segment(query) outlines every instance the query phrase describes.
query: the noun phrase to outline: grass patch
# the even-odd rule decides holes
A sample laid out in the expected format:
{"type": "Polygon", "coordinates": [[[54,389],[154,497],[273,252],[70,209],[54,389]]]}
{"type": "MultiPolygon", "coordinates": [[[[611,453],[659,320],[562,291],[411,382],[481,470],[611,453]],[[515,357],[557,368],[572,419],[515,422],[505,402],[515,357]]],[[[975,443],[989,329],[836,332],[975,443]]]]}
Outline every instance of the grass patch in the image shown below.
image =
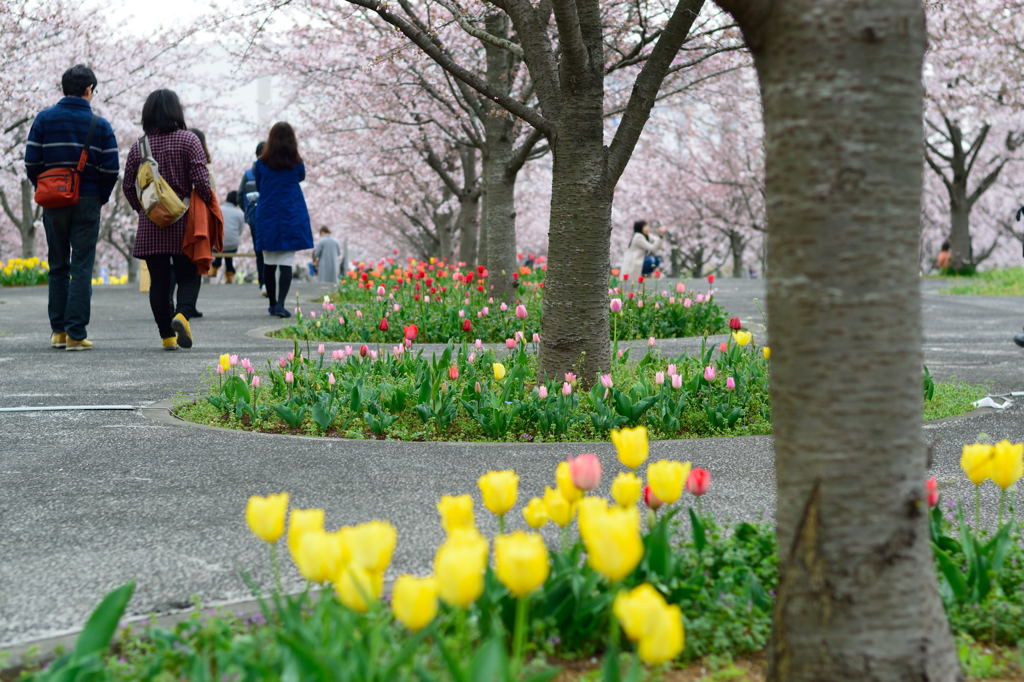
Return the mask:
{"type": "Polygon", "coordinates": [[[931,421],[961,415],[974,410],[973,403],[988,394],[989,387],[985,385],[970,384],[959,381],[954,377],[949,382],[936,382],[933,398],[924,403],[924,421],[931,421]]]}
{"type": "Polygon", "coordinates": [[[1015,267],[981,272],[969,277],[948,277],[942,278],[955,285],[950,288],[941,290],[940,293],[955,295],[995,296],[1024,296],[1024,267],[1015,267]]]}

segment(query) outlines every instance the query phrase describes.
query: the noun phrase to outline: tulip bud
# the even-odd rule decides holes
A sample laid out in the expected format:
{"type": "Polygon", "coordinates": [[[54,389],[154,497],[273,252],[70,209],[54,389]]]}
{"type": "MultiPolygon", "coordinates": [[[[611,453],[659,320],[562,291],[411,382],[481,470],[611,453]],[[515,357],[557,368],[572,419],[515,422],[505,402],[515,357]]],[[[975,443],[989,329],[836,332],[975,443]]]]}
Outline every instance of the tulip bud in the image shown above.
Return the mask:
{"type": "Polygon", "coordinates": [[[360,346],[359,351],[359,356],[364,357],[368,354],[369,350],[368,345],[364,344],[360,346]]]}
{"type": "Polygon", "coordinates": [[[544,502],[541,498],[533,497],[524,508],[522,513],[525,520],[531,528],[536,529],[544,526],[548,521],[548,514],[544,502]]]}
{"type": "Polygon", "coordinates": [[[518,475],[512,469],[502,471],[491,471],[481,476],[478,480],[478,485],[481,491],[485,506],[494,514],[500,516],[506,513],[515,506],[519,479],[518,475]]]}
{"type": "Polygon", "coordinates": [[[926,480],[927,502],[929,507],[933,507],[937,505],[939,497],[936,478],[933,476],[926,480]]]}
{"type": "Polygon", "coordinates": [[[711,366],[706,366],[704,370],[704,379],[710,382],[714,380],[716,375],[716,371],[715,367],[711,366]]]}
{"type": "Polygon", "coordinates": [[[448,373],[449,379],[454,380],[452,381],[459,379],[459,370],[458,366],[454,365],[450,365],[448,369],[448,373]]]}
{"type": "Polygon", "coordinates": [[[538,390],[538,394],[539,398],[544,399],[548,398],[548,390],[546,385],[540,385],[537,390],[538,390]]]}
{"type": "Polygon", "coordinates": [[[729,319],[728,324],[729,328],[735,331],[738,331],[742,329],[742,325],[739,317],[733,317],[729,319]]]}
{"type": "Polygon", "coordinates": [[[539,333],[534,332],[532,336],[532,342],[535,343],[540,343],[540,337],[539,333]]]}
{"type": "Polygon", "coordinates": [[[661,371],[655,372],[655,378],[654,380],[656,385],[663,385],[665,381],[665,372],[661,371]]]}
{"type": "Polygon", "coordinates": [[[276,494],[271,494],[266,497],[252,496],[248,499],[245,514],[247,523],[251,531],[258,537],[268,543],[274,543],[283,535],[289,496],[287,492],[276,494]]]}
{"type": "Polygon", "coordinates": [[[499,307],[499,309],[503,312],[507,311],[508,307],[506,303],[502,302],[499,307]]]}
{"type": "Polygon", "coordinates": [[[572,391],[572,385],[568,382],[564,382],[561,391],[563,396],[567,396],[571,395],[572,391]]]}
{"type": "Polygon", "coordinates": [[[379,329],[382,331],[388,331],[389,327],[388,321],[386,317],[382,317],[380,322],[379,325],[379,329]]]}
{"type": "Polygon", "coordinates": [[[328,382],[329,386],[333,387],[336,383],[336,379],[333,373],[329,373],[328,376],[328,382]]]}
{"type": "Polygon", "coordinates": [[[612,313],[620,313],[623,307],[623,301],[619,298],[613,298],[610,302],[609,306],[612,313]]]}
{"type": "Polygon", "coordinates": [[[505,366],[501,363],[492,363],[492,369],[495,380],[501,381],[506,375],[506,370],[505,366]]]}
{"type": "Polygon", "coordinates": [[[468,318],[463,320],[462,325],[462,329],[467,332],[471,330],[472,326],[471,322],[468,318]]]}
{"type": "Polygon", "coordinates": [[[285,382],[290,384],[295,382],[294,381],[294,375],[292,371],[288,370],[285,374],[285,382]]]}
{"type": "Polygon", "coordinates": [[[766,346],[765,345],[762,349],[764,360],[769,360],[770,359],[771,351],[770,347],[766,346]]]}
{"type": "Polygon", "coordinates": [[[225,371],[224,367],[220,364],[218,364],[215,369],[215,373],[219,376],[224,375],[225,371]]]}
{"type": "Polygon", "coordinates": [[[703,496],[707,491],[710,484],[710,473],[705,469],[698,467],[691,470],[686,483],[686,488],[689,493],[695,496],[703,496]]]}
{"type": "Polygon", "coordinates": [[[677,374],[671,376],[671,387],[674,389],[680,389],[682,386],[682,376],[677,374]]]}
{"type": "Polygon", "coordinates": [[[710,274],[707,276],[707,280],[709,284],[713,284],[715,280],[715,276],[714,274],[710,274]]]}
{"type": "Polygon", "coordinates": [[[520,319],[524,319],[528,317],[528,312],[525,306],[521,304],[516,306],[515,312],[515,316],[520,319]]]}
{"type": "Polygon", "coordinates": [[[476,381],[474,385],[474,392],[478,394],[482,393],[482,387],[480,381],[476,381]]]}
{"type": "Polygon", "coordinates": [[[494,541],[495,573],[501,583],[516,597],[524,597],[543,585],[549,575],[550,563],[547,549],[540,534],[517,531],[510,534],[496,536],[494,541]]]}
{"type": "Polygon", "coordinates": [[[420,630],[431,622],[436,616],[438,609],[438,588],[437,581],[432,577],[419,578],[408,575],[401,575],[396,579],[392,592],[391,607],[395,618],[411,631],[415,632],[420,630]]]}
{"type": "Polygon", "coordinates": [[[654,494],[649,485],[643,487],[643,500],[645,505],[652,510],[656,510],[663,506],[663,502],[654,494]]]}
{"type": "Polygon", "coordinates": [[[634,507],[640,498],[642,489],[642,482],[633,472],[620,472],[613,481],[611,488],[611,495],[618,505],[622,507],[634,507]]]}
{"type": "Polygon", "coordinates": [[[647,341],[648,348],[649,347],[654,347],[656,343],[656,341],[655,337],[649,337],[647,341]]]}
{"type": "Polygon", "coordinates": [[[736,386],[735,378],[729,376],[726,381],[726,388],[729,390],[735,390],[736,386]]]}
{"type": "Polygon", "coordinates": [[[667,366],[666,372],[669,376],[674,375],[678,373],[676,364],[672,363],[667,366]]]}
{"type": "Polygon", "coordinates": [[[317,350],[318,354],[323,355],[324,355],[326,351],[326,347],[325,344],[321,343],[318,346],[317,350]]]}
{"type": "Polygon", "coordinates": [[[253,388],[257,388],[260,386],[260,382],[261,382],[260,378],[258,375],[254,375],[251,384],[253,388]]]}
{"type": "Polygon", "coordinates": [[[600,461],[594,453],[585,453],[574,458],[568,457],[570,473],[574,486],[579,489],[585,491],[590,491],[597,487],[600,481],[601,473],[601,465],[600,461]]]}
{"type": "Polygon", "coordinates": [[[604,374],[600,376],[600,381],[601,385],[607,389],[613,388],[613,382],[612,378],[610,374],[604,374]]]}

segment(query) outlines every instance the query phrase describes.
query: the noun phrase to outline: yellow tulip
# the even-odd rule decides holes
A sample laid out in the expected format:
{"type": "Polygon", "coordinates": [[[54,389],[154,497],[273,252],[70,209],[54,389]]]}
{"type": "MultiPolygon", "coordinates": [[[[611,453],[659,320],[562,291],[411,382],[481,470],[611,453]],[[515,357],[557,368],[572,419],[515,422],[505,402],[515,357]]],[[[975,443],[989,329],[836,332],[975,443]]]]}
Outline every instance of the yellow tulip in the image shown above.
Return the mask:
{"type": "Polygon", "coordinates": [[[748,331],[736,331],[732,333],[733,339],[739,346],[744,347],[750,343],[752,339],[752,333],[748,331]]]}
{"type": "Polygon", "coordinates": [[[991,444],[975,444],[963,445],[960,465],[967,476],[975,485],[979,485],[990,476],[992,460],[994,455],[994,449],[991,444]]]}
{"type": "Polygon", "coordinates": [[[359,613],[366,613],[369,609],[371,604],[379,598],[383,587],[383,574],[368,571],[352,562],[341,569],[334,581],[335,590],[343,604],[348,608],[359,613]]]}
{"type": "Polygon", "coordinates": [[[567,461],[563,461],[556,467],[556,483],[558,490],[563,498],[570,503],[575,502],[583,497],[583,491],[579,489],[574,485],[571,474],[571,467],[567,461]]]}
{"type": "Polygon", "coordinates": [[[302,537],[307,533],[313,531],[324,531],[324,525],[325,513],[323,509],[313,508],[315,509],[294,509],[290,512],[287,533],[287,540],[288,548],[294,562],[298,565],[299,560],[297,555],[302,537]]]}
{"type": "Polygon", "coordinates": [[[543,540],[539,534],[517,531],[510,534],[496,536],[494,541],[495,561],[495,571],[498,578],[507,589],[516,597],[522,597],[542,586],[549,574],[549,556],[543,540]]]}
{"type": "Polygon", "coordinates": [[[515,506],[517,498],[517,491],[519,479],[518,475],[512,470],[489,471],[478,479],[478,485],[481,491],[485,506],[494,514],[500,516],[506,513],[515,506]]]}
{"type": "Polygon", "coordinates": [[[436,550],[434,561],[434,574],[436,578],[441,599],[451,606],[466,607],[473,603],[482,594],[484,585],[484,574],[487,562],[487,543],[477,532],[460,529],[436,550]],[[478,540],[471,537],[474,532],[478,540]]]}
{"type": "Polygon", "coordinates": [[[601,514],[607,512],[609,505],[606,499],[599,497],[585,497],[578,503],[579,525],[581,535],[589,531],[595,519],[601,514]]]}
{"type": "Polygon", "coordinates": [[[546,487],[543,501],[548,518],[560,527],[564,527],[570,524],[574,518],[576,505],[566,500],[562,494],[557,490],[546,487]]]}
{"type": "Polygon", "coordinates": [[[764,359],[766,360],[770,360],[771,352],[771,350],[769,346],[764,346],[762,349],[764,359]]]}
{"type": "Polygon", "coordinates": [[[1019,480],[1024,474],[1024,443],[1011,443],[1007,440],[1002,440],[993,447],[994,452],[991,464],[990,476],[992,481],[1005,491],[1019,480]]]}
{"type": "Polygon", "coordinates": [[[492,367],[494,378],[499,381],[503,379],[506,375],[506,370],[505,366],[501,363],[493,363],[492,367]]]}
{"type": "Polygon", "coordinates": [[[591,567],[612,581],[618,581],[628,576],[637,566],[643,555],[643,545],[639,525],[639,510],[635,507],[628,510],[616,507],[605,510],[595,507],[585,515],[581,505],[580,530],[587,553],[588,562],[591,567]]]}
{"type": "Polygon", "coordinates": [[[681,611],[679,605],[670,605],[657,610],[653,621],[649,627],[647,636],[643,637],[639,642],[638,653],[641,659],[648,664],[657,665],[674,659],[682,652],[685,642],[685,636],[681,611]]]}
{"type": "Polygon", "coordinates": [[[395,618],[411,631],[419,631],[434,619],[438,610],[438,590],[437,581],[431,576],[420,578],[408,575],[400,575],[393,585],[391,606],[395,618]]]}
{"type": "Polygon", "coordinates": [[[312,529],[302,534],[299,540],[297,550],[293,552],[293,557],[300,574],[306,579],[312,582],[321,583],[329,581],[337,575],[343,565],[343,549],[336,536],[319,529],[312,529]]]}
{"type": "Polygon", "coordinates": [[[223,354],[219,356],[219,365],[224,372],[227,372],[230,368],[230,354],[223,354]]]}
{"type": "Polygon", "coordinates": [[[640,426],[633,428],[626,428],[619,430],[613,429],[610,434],[612,442],[616,448],[620,462],[625,466],[634,469],[640,466],[648,457],[648,434],[645,426],[640,426]]]}
{"type": "Polygon", "coordinates": [[[649,465],[647,469],[648,484],[655,496],[665,504],[671,504],[680,498],[691,468],[691,462],[682,463],[672,460],[661,460],[649,465]]]}
{"type": "Polygon", "coordinates": [[[248,499],[245,514],[247,523],[251,531],[259,538],[269,543],[274,543],[280,538],[284,531],[286,514],[288,505],[288,492],[271,494],[266,497],[252,496],[248,499]]]}
{"type": "Polygon", "coordinates": [[[642,492],[642,480],[632,472],[620,472],[613,481],[611,488],[611,496],[620,507],[631,507],[637,504],[640,499],[642,492]]]}
{"type": "Polygon", "coordinates": [[[357,525],[352,528],[348,540],[352,563],[372,573],[383,573],[390,563],[397,541],[397,531],[390,522],[376,520],[357,525]]]}
{"type": "Polygon", "coordinates": [[[633,641],[638,641],[647,635],[657,610],[666,608],[666,602],[660,593],[649,583],[643,583],[630,591],[622,590],[616,595],[613,606],[613,611],[628,638],[633,641]]]}
{"type": "Polygon", "coordinates": [[[441,519],[442,528],[448,533],[457,528],[475,528],[473,510],[473,498],[468,494],[458,496],[446,495],[442,496],[437,506],[441,519]]]}
{"type": "Polygon", "coordinates": [[[534,496],[523,509],[523,516],[527,523],[531,528],[536,529],[544,526],[549,520],[548,515],[544,501],[540,498],[534,496]]]}

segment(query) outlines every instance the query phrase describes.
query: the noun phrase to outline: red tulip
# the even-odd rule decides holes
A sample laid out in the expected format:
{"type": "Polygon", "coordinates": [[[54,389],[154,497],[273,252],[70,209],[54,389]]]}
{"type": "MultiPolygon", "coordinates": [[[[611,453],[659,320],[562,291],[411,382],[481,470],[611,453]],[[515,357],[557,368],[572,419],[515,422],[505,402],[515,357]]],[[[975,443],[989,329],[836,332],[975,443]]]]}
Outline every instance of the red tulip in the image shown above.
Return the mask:
{"type": "Polygon", "coordinates": [[[730,329],[738,331],[742,329],[742,325],[739,317],[734,317],[729,319],[729,325],[730,329]]]}
{"type": "Polygon", "coordinates": [[[388,321],[386,317],[382,317],[378,327],[382,331],[388,331],[389,327],[388,321]]]}
{"type": "Polygon", "coordinates": [[[645,279],[642,275],[637,278],[638,283],[643,283],[645,279]]]}
{"type": "Polygon", "coordinates": [[[468,318],[463,320],[462,327],[463,331],[467,332],[471,331],[472,327],[470,320],[468,318]]]}
{"type": "Polygon", "coordinates": [[[449,378],[454,381],[458,379],[459,375],[459,368],[455,365],[451,365],[448,369],[449,378]]]}
{"type": "Polygon", "coordinates": [[[939,493],[937,487],[937,479],[933,476],[926,481],[927,499],[929,507],[933,507],[937,505],[939,497],[939,493]]]}
{"type": "Polygon", "coordinates": [[[418,334],[418,328],[416,324],[411,324],[404,327],[404,335],[406,339],[411,340],[415,340],[418,334]]]}
{"type": "Polygon", "coordinates": [[[713,284],[715,279],[715,274],[711,274],[707,276],[707,280],[709,284],[713,284]]]}
{"type": "Polygon", "coordinates": [[[704,495],[708,490],[710,483],[710,474],[706,469],[695,467],[690,472],[686,485],[687,491],[696,496],[704,495]]]}
{"type": "Polygon", "coordinates": [[[574,486],[579,489],[585,491],[589,491],[597,487],[600,481],[601,473],[601,465],[600,461],[594,453],[585,453],[574,458],[570,457],[568,458],[570,473],[574,486]]]}
{"type": "Polygon", "coordinates": [[[655,496],[649,485],[645,485],[643,492],[643,500],[646,506],[653,510],[656,510],[663,506],[663,502],[655,496]]]}
{"type": "Polygon", "coordinates": [[[364,357],[368,354],[369,350],[367,344],[362,344],[364,345],[361,345],[359,351],[359,356],[364,357]]]}

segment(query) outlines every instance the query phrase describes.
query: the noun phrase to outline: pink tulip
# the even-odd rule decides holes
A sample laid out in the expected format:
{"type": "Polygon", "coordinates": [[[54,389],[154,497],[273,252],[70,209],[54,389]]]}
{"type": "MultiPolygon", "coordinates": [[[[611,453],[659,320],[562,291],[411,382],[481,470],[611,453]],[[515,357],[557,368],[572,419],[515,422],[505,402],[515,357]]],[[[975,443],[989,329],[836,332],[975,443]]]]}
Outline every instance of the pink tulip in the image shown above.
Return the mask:
{"type": "Polygon", "coordinates": [[[939,497],[939,493],[937,487],[937,479],[933,476],[926,481],[927,499],[929,507],[933,507],[937,505],[939,497]]]}
{"type": "Polygon", "coordinates": [[[315,319],[317,315],[315,311],[310,311],[309,315],[310,319],[315,319]]]}
{"type": "Polygon", "coordinates": [[[346,322],[344,317],[343,316],[339,316],[338,321],[340,325],[344,325],[346,322]]]}
{"type": "Polygon", "coordinates": [[[610,374],[603,374],[600,378],[601,385],[607,389],[613,388],[613,382],[612,378],[610,374]]]}
{"type": "Polygon", "coordinates": [[[566,382],[574,383],[577,379],[577,376],[572,372],[566,372],[564,376],[566,382]]]}
{"type": "Polygon", "coordinates": [[[649,337],[647,341],[647,345],[650,347],[654,347],[656,343],[656,341],[655,337],[649,337]]]}
{"type": "Polygon", "coordinates": [[[329,386],[333,387],[336,383],[336,379],[333,373],[329,373],[328,376],[328,382],[329,386]]]}
{"type": "Polygon", "coordinates": [[[400,311],[400,305],[396,303],[394,304],[393,305],[393,311],[396,312],[400,311]]]}
{"type": "Polygon", "coordinates": [[[484,316],[489,315],[489,307],[485,306],[480,311],[484,316]]]}
{"type": "Polygon", "coordinates": [[[254,374],[251,384],[253,388],[258,388],[260,385],[261,381],[259,376],[254,374]]]}
{"type": "Polygon", "coordinates": [[[690,298],[686,297],[683,302],[683,306],[686,308],[690,308],[692,306],[692,302],[690,298]]]}
{"type": "Polygon", "coordinates": [[[377,295],[382,297],[386,294],[386,290],[384,286],[380,285],[377,289],[377,295]]]}
{"type": "Polygon", "coordinates": [[[716,375],[716,369],[712,366],[707,366],[704,370],[704,378],[709,382],[714,380],[716,375]]]}
{"type": "Polygon", "coordinates": [[[514,337],[517,342],[521,342],[524,341],[524,334],[521,330],[515,332],[514,337]]]}
{"type": "Polygon", "coordinates": [[[468,363],[472,364],[474,362],[476,357],[475,352],[470,352],[467,358],[468,363]]]}
{"type": "Polygon", "coordinates": [[[677,365],[673,363],[668,365],[666,371],[669,376],[674,375],[678,373],[677,370],[677,365]]]}
{"type": "Polygon", "coordinates": [[[532,336],[532,339],[533,343],[540,343],[540,337],[539,333],[534,332],[532,336]]]}
{"type": "Polygon", "coordinates": [[[218,363],[216,366],[216,373],[218,376],[222,375],[226,372],[225,371],[222,365],[218,363]]]}
{"type": "Polygon", "coordinates": [[[346,345],[343,352],[346,357],[350,357],[354,354],[354,350],[352,346],[350,345],[346,345]]]}
{"type": "Polygon", "coordinates": [[[482,391],[482,387],[480,381],[476,381],[474,385],[474,389],[475,393],[480,394],[482,391]]]}
{"type": "Polygon", "coordinates": [[[236,366],[239,362],[239,356],[236,354],[231,354],[229,357],[229,365],[232,367],[236,366]]]}
{"type": "Polygon", "coordinates": [[[332,360],[336,361],[341,360],[344,356],[344,351],[339,349],[334,349],[336,350],[332,350],[331,355],[332,360]]]}
{"type": "Polygon", "coordinates": [[[326,351],[326,347],[324,343],[320,343],[317,348],[317,350],[318,354],[323,355],[324,355],[326,351]]]}
{"type": "Polygon", "coordinates": [[[665,381],[665,372],[661,371],[655,372],[655,378],[654,380],[656,385],[663,385],[665,381]]]}
{"type": "Polygon", "coordinates": [[[294,351],[290,351],[287,353],[287,357],[288,361],[290,361],[294,360],[295,355],[294,351]]]}
{"type": "Polygon", "coordinates": [[[548,390],[545,384],[538,387],[538,396],[542,399],[546,399],[548,396],[548,390]]]}
{"type": "Polygon", "coordinates": [[[671,385],[673,389],[680,389],[682,386],[682,379],[681,375],[675,374],[671,376],[671,385]]]}
{"type": "Polygon", "coordinates": [[[500,311],[505,312],[509,309],[506,303],[502,302],[499,307],[500,311]]]}
{"type": "Polygon", "coordinates": [[[520,319],[524,319],[528,317],[528,312],[525,306],[521,304],[516,306],[515,312],[515,316],[520,319]]]}
{"type": "Polygon", "coordinates": [[[460,318],[464,318],[465,316],[465,311],[462,309],[461,308],[458,312],[459,319],[460,318]]]}
{"type": "Polygon", "coordinates": [[[601,478],[601,465],[600,461],[594,453],[585,453],[574,458],[570,457],[568,458],[570,473],[574,486],[579,489],[584,491],[588,491],[592,490],[598,486],[601,478]]]}
{"type": "Polygon", "coordinates": [[[685,283],[680,282],[676,284],[675,289],[677,293],[681,293],[685,292],[686,287],[685,283]]]}
{"type": "Polygon", "coordinates": [[[505,344],[508,349],[513,349],[515,348],[517,344],[516,340],[512,338],[508,338],[507,340],[506,338],[505,344]]]}
{"type": "Polygon", "coordinates": [[[729,376],[726,381],[726,388],[729,390],[735,390],[736,386],[735,378],[729,376]]]}
{"type": "Polygon", "coordinates": [[[564,396],[569,396],[572,392],[572,387],[569,382],[563,382],[563,385],[561,391],[564,396]]]}
{"type": "Polygon", "coordinates": [[[644,306],[644,301],[642,300],[638,300],[637,303],[637,307],[642,309],[644,306]]]}
{"type": "Polygon", "coordinates": [[[290,370],[286,372],[285,377],[285,382],[290,384],[295,382],[294,381],[294,376],[293,372],[290,370]]]}
{"type": "Polygon", "coordinates": [[[700,294],[699,293],[696,297],[696,303],[700,304],[704,302],[704,295],[700,294]]]}
{"type": "Polygon", "coordinates": [[[691,471],[686,483],[686,488],[688,492],[695,496],[702,496],[707,492],[710,484],[710,473],[705,469],[698,467],[694,467],[691,471]]]}
{"type": "Polygon", "coordinates": [[[370,353],[371,360],[375,361],[379,358],[379,354],[377,350],[371,350],[370,353]]]}
{"type": "Polygon", "coordinates": [[[424,298],[424,302],[429,304],[431,302],[431,298],[429,295],[425,295],[424,298]]]}
{"type": "Polygon", "coordinates": [[[727,342],[722,342],[719,346],[718,348],[720,352],[727,352],[728,348],[727,342]]]}
{"type": "Polygon", "coordinates": [[[616,313],[620,313],[623,307],[623,301],[619,298],[613,298],[610,302],[610,308],[611,312],[616,313]]]}
{"type": "Polygon", "coordinates": [[[477,314],[478,319],[482,319],[483,313],[480,311],[478,311],[477,314]]]}
{"type": "Polygon", "coordinates": [[[280,357],[278,361],[280,368],[284,368],[287,364],[287,358],[283,357],[280,357]]]}
{"type": "Polygon", "coordinates": [[[676,298],[675,296],[671,296],[668,300],[670,305],[671,303],[673,306],[676,302],[676,298]]]}
{"type": "Polygon", "coordinates": [[[476,339],[474,343],[475,348],[480,349],[482,349],[483,345],[482,340],[480,339],[476,339]]]}
{"type": "Polygon", "coordinates": [[[455,365],[451,365],[448,369],[449,378],[453,381],[458,379],[459,375],[459,368],[455,365]]]}
{"type": "Polygon", "coordinates": [[[357,310],[356,313],[357,319],[361,320],[363,317],[362,311],[361,310],[357,310]]]}

